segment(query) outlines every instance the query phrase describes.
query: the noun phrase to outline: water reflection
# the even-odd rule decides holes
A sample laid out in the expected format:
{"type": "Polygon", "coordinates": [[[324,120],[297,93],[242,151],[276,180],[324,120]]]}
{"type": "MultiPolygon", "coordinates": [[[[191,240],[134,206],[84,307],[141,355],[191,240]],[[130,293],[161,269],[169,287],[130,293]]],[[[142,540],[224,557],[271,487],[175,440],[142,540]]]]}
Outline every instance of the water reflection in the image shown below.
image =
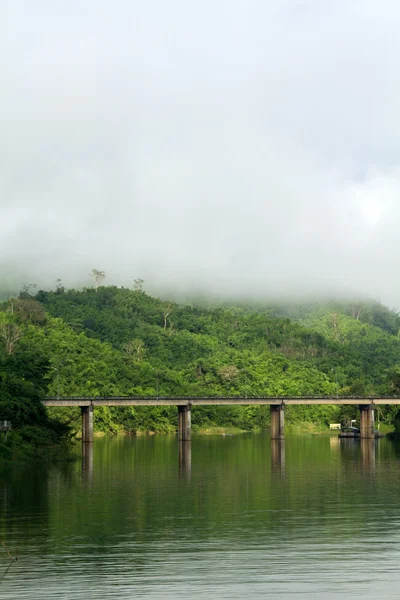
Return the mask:
{"type": "Polygon", "coordinates": [[[191,473],[191,441],[179,441],[179,474],[190,477],[191,473]]]}
{"type": "MultiPolygon", "coordinates": [[[[190,442],[179,443],[171,436],[101,438],[82,447],[82,462],[8,470],[0,478],[0,539],[4,540],[12,555],[20,557],[0,583],[0,593],[9,600],[56,598],[67,600],[82,598],[200,598],[212,597],[229,598],[346,597],[359,598],[394,597],[400,582],[400,527],[398,493],[400,486],[400,447],[387,440],[340,440],[326,436],[287,436],[285,441],[271,439],[266,435],[246,435],[222,438],[197,436],[190,442]]],[[[9,566],[9,558],[0,552],[0,578],[9,566]]]]}
{"type": "Polygon", "coordinates": [[[376,467],[376,456],[377,448],[381,441],[377,440],[364,438],[365,439],[340,439],[340,458],[346,469],[353,468],[353,465],[357,464],[359,469],[365,474],[374,474],[376,467]]]}
{"type": "Polygon", "coordinates": [[[5,569],[4,572],[0,573],[0,584],[5,578],[9,572],[12,566],[19,559],[16,557],[10,557],[8,563],[8,564],[5,569]]]}
{"type": "Polygon", "coordinates": [[[376,450],[377,442],[373,439],[360,439],[361,447],[361,460],[364,472],[375,473],[376,457],[376,450]]]}
{"type": "Polygon", "coordinates": [[[281,475],[281,479],[285,477],[285,441],[281,439],[271,439],[271,465],[272,471],[281,475]]]}
{"type": "Polygon", "coordinates": [[[93,455],[93,444],[86,443],[82,442],[82,479],[89,483],[93,483],[94,462],[93,455]]]}
{"type": "MultiPolygon", "coordinates": [[[[329,437],[329,446],[331,457],[337,453],[341,461],[355,460],[361,464],[364,472],[375,473],[376,461],[376,449],[379,442],[375,440],[365,439],[358,440],[344,439],[341,440],[336,437],[329,437]]],[[[286,474],[286,463],[285,440],[279,439],[270,440],[271,456],[271,472],[280,474],[281,478],[284,479],[286,474]]],[[[192,471],[192,442],[188,441],[178,441],[178,464],[180,475],[190,476],[192,471]]],[[[93,445],[82,443],[82,479],[87,482],[93,483],[94,471],[94,462],[93,445]]],[[[289,454],[289,462],[292,462],[293,458],[292,453],[289,454]]],[[[171,440],[173,445],[177,443],[171,440]]]]}
{"type": "Polygon", "coordinates": [[[340,450],[340,445],[341,441],[337,435],[335,436],[330,436],[329,439],[330,447],[331,451],[334,451],[339,452],[340,450]]]}

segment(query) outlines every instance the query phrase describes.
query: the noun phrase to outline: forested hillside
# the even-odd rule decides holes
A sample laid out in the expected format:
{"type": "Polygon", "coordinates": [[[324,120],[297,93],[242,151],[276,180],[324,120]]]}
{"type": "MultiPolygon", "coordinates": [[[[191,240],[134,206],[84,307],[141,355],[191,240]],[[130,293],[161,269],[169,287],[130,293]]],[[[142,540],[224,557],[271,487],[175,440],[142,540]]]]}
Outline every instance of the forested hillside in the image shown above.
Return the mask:
{"type": "MultiPolygon", "coordinates": [[[[79,413],[73,409],[51,409],[48,416],[40,405],[40,398],[46,395],[186,395],[199,396],[234,395],[260,396],[269,395],[338,395],[391,394],[400,390],[400,342],[398,338],[399,315],[378,304],[335,303],[322,305],[258,306],[217,306],[174,303],[151,297],[138,285],[136,290],[100,286],[95,289],[65,290],[60,283],[55,291],[33,291],[27,286],[17,298],[8,299],[0,307],[0,418],[12,420],[16,426],[43,426],[57,435],[59,421],[79,430],[79,413]]],[[[177,419],[175,407],[145,408],[118,408],[105,407],[96,409],[95,428],[102,431],[174,431],[177,419]]],[[[243,407],[197,407],[193,412],[193,424],[198,430],[214,425],[248,430],[269,425],[269,407],[243,407]]],[[[353,407],[291,407],[287,411],[287,424],[312,423],[323,425],[352,416],[353,407]]],[[[393,421],[397,410],[382,407],[379,416],[380,420],[393,421]]]]}

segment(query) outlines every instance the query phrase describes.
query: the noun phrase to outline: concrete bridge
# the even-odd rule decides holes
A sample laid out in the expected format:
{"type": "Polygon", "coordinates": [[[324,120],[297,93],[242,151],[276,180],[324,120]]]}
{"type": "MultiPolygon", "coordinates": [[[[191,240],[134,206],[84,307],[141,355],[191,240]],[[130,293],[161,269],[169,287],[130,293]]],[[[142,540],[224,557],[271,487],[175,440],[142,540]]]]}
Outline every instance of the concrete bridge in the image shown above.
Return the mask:
{"type": "Polygon", "coordinates": [[[284,439],[284,414],[285,406],[308,405],[358,405],[360,413],[360,437],[373,439],[375,435],[375,425],[374,410],[377,405],[400,405],[400,397],[366,397],[348,396],[337,397],[315,396],[291,397],[147,397],[122,396],[112,397],[88,396],[72,396],[70,397],[48,397],[43,400],[44,406],[56,406],[60,407],[73,406],[79,406],[82,414],[82,442],[93,443],[93,429],[94,407],[99,406],[177,406],[178,412],[178,439],[185,442],[191,440],[191,406],[206,405],[269,405],[271,412],[271,439],[284,439]]]}

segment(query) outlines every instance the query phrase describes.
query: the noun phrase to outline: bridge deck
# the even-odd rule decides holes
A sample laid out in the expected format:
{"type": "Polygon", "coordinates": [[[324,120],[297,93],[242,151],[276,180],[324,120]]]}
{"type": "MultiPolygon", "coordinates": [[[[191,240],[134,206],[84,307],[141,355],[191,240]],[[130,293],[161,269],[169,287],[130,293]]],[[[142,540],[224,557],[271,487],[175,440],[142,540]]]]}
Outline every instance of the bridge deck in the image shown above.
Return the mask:
{"type": "Polygon", "coordinates": [[[134,397],[124,396],[110,397],[88,396],[76,396],[72,397],[47,397],[42,401],[45,406],[140,406],[159,406],[234,405],[328,405],[400,405],[400,397],[360,397],[354,396],[338,397],[314,396],[292,397],[177,397],[134,397]]]}

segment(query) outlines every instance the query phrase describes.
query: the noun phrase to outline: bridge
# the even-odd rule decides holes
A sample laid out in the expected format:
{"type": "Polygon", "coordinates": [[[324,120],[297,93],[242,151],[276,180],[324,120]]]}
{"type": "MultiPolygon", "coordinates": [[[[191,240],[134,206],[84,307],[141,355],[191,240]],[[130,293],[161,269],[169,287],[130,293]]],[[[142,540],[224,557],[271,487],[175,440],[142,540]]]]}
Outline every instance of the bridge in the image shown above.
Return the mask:
{"type": "Polygon", "coordinates": [[[308,405],[358,405],[360,413],[360,437],[373,439],[375,435],[375,406],[382,405],[400,405],[400,397],[343,396],[339,397],[316,396],[266,397],[185,397],[181,396],[173,397],[159,397],[111,396],[107,397],[95,396],[72,396],[68,397],[47,397],[42,401],[45,406],[70,407],[80,407],[82,415],[82,442],[93,443],[94,407],[99,406],[177,406],[178,412],[178,440],[184,442],[191,440],[191,406],[206,405],[269,405],[271,412],[271,439],[284,439],[284,416],[285,406],[308,405]]]}

